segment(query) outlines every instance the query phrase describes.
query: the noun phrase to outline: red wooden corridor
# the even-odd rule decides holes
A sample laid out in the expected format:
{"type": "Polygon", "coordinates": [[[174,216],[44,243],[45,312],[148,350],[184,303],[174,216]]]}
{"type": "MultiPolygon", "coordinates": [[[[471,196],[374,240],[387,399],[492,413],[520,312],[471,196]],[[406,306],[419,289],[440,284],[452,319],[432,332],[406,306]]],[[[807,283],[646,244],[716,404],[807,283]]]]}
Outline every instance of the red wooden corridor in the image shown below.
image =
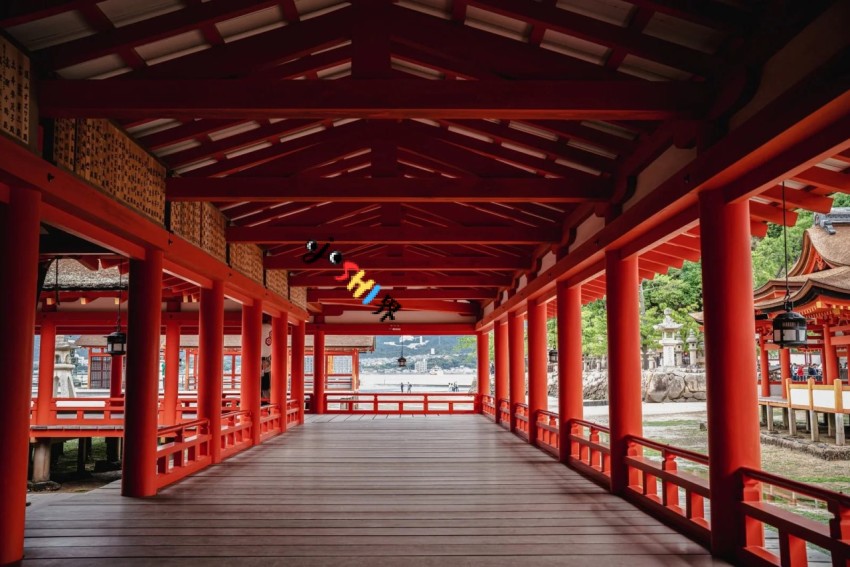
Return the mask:
{"type": "Polygon", "coordinates": [[[331,416],[313,416],[305,426],[166,489],[152,500],[122,499],[116,484],[36,509],[28,516],[25,566],[163,565],[256,565],[283,564],[297,566],[372,565],[511,565],[530,560],[536,565],[631,565],[635,567],[682,565],[723,565],[702,547],[479,416],[430,416],[406,417],[376,416],[338,421],[331,416]]]}
{"type": "MultiPolygon", "coordinates": [[[[560,465],[478,416],[450,416],[432,433],[490,460],[467,463],[477,475],[502,475],[489,443],[498,438],[523,458],[505,457],[520,487],[562,482],[587,493],[561,496],[625,507],[619,495],[698,542],[660,531],[674,552],[697,553],[748,565],[806,565],[807,543],[828,550],[834,567],[849,565],[850,505],[846,496],[761,472],[751,246],[773,224],[796,222],[796,209],[829,212],[834,194],[850,192],[850,2],[839,0],[757,2],[657,0],[11,0],[0,3],[0,348],[4,410],[0,415],[0,565],[16,564],[24,555],[28,450],[33,439],[33,472],[49,469],[50,431],[67,401],[54,399],[55,337],[64,334],[111,335],[127,342],[110,361],[109,395],[100,412],[123,437],[122,485],[50,509],[73,519],[77,503],[116,534],[86,541],[126,541],[134,519],[199,493],[230,468],[244,477],[268,468],[263,455],[292,451],[305,461],[283,459],[288,479],[312,492],[269,491],[318,504],[333,494],[310,478],[334,462],[325,456],[357,411],[371,412],[380,402],[328,392],[330,335],[467,335],[477,337],[478,386],[446,411],[483,413],[560,461],[560,465]],[[644,439],[640,401],[640,283],[688,260],[702,260],[709,457],[644,439]],[[609,428],[583,422],[581,305],[604,296],[608,312],[609,428]],[[822,524],[761,499],[769,486],[783,486],[825,504],[832,518],[822,524]],[[181,338],[189,336],[197,346],[194,413],[183,412],[179,388],[181,338]],[[240,334],[239,401],[224,401],[225,337],[240,334]],[[558,351],[559,411],[547,411],[547,350],[558,351]],[[262,357],[271,352],[270,391],[261,393],[262,357]],[[312,391],[305,390],[307,337],[312,337],[312,391]],[[33,392],[33,337],[40,334],[37,392],[33,392]],[[677,469],[684,460],[707,468],[700,479],[677,469]],[[547,345],[547,318],[557,316],[557,345],[547,345]],[[305,406],[328,422],[303,428],[305,406]],[[310,240],[330,246],[318,258],[304,254],[310,240]],[[611,495],[579,479],[576,470],[598,481],[611,495]],[[492,339],[495,377],[488,371],[492,339]],[[778,546],[764,543],[776,528],[778,546]]],[[[504,529],[569,518],[570,503],[543,503],[535,491],[507,488],[504,529]]],[[[32,555],[92,552],[55,532],[25,541],[32,555]]],[[[617,538],[640,539],[646,552],[668,545],[622,531],[605,548],[559,531],[560,548],[621,551],[617,538]]],[[[219,543],[204,503],[187,518],[205,546],[219,543]]],[[[149,563],[171,562],[192,544],[159,546],[153,536],[137,549],[162,555],[149,563]]],[[[435,411],[436,398],[385,401],[394,413],[435,411]]],[[[264,503],[224,495],[221,501],[261,520],[264,503]]],[[[545,537],[512,549],[536,557],[546,551],[545,537]]],[[[813,313],[812,326],[836,328],[831,313],[813,313]]],[[[505,534],[474,532],[493,547],[505,534]]],[[[173,526],[165,514],[144,529],[173,526]]],[[[439,556],[447,547],[436,544],[418,551],[439,556]]],[[[75,409],[74,420],[84,422],[96,412],[75,409]]],[[[422,565],[443,562],[422,554],[422,565]]]]}

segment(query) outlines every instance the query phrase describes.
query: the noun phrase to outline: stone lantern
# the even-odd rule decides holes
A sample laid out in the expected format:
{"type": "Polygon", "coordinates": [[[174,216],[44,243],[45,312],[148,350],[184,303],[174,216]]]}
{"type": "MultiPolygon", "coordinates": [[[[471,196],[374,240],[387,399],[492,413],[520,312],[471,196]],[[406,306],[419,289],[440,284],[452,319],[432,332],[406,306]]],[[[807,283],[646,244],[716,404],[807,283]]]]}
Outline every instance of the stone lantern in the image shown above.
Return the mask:
{"type": "Polygon", "coordinates": [[[690,366],[697,366],[697,346],[698,340],[695,333],[693,329],[691,329],[688,336],[686,340],[688,347],[690,362],[690,366]]]}
{"type": "Polygon", "coordinates": [[[662,331],[662,339],[659,341],[662,347],[663,357],[663,361],[662,365],[665,367],[675,367],[677,364],[677,350],[681,353],[682,342],[678,337],[678,332],[683,325],[675,322],[671,316],[672,310],[668,308],[664,310],[664,319],[660,324],[655,325],[655,329],[662,331]]]}

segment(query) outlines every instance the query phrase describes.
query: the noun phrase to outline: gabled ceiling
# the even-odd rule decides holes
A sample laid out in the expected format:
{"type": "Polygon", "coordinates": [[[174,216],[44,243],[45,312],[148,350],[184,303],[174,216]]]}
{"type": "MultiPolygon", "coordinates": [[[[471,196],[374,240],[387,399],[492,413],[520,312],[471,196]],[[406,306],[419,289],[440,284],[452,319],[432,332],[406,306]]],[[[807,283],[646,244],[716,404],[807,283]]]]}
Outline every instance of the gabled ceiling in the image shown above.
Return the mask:
{"type": "MultiPolygon", "coordinates": [[[[333,279],[336,267],[325,261],[305,265],[301,258],[306,240],[333,241],[407,308],[470,316],[539,269],[547,254],[564,255],[580,224],[593,216],[611,218],[634,190],[633,177],[671,145],[700,148],[724,133],[716,128],[752,93],[749,69],[758,67],[825,6],[826,2],[782,2],[771,8],[751,2],[639,0],[427,0],[338,2],[334,0],[87,0],[30,2],[17,0],[0,7],[0,26],[31,52],[42,73],[40,108],[45,115],[113,118],[169,168],[167,199],[212,201],[230,219],[229,241],[257,243],[267,251],[266,266],[291,270],[293,286],[309,286],[308,300],[315,311],[364,308],[333,279]]],[[[695,227],[641,254],[641,274],[646,278],[699,256],[699,230],[695,227]]],[[[819,180],[803,179],[789,190],[789,207],[829,208],[819,180]]],[[[781,218],[780,195],[772,189],[753,203],[755,232],[781,218]]],[[[585,301],[604,295],[604,277],[585,285],[585,301]]]]}

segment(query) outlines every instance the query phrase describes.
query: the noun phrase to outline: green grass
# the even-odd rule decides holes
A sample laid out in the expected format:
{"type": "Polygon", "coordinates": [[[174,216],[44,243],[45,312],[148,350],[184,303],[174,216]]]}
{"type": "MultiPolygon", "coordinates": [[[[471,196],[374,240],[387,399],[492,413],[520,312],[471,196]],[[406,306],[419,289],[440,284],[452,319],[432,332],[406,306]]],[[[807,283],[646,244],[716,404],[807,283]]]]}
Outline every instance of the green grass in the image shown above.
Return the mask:
{"type": "MultiPolygon", "coordinates": [[[[59,478],[67,476],[73,476],[77,474],[78,439],[72,439],[64,442],[64,454],[58,457],[56,462],[51,469],[51,478],[59,478]]],[[[92,443],[92,450],[86,463],[86,471],[94,471],[94,461],[106,459],[106,443],[104,438],[93,438],[92,443]]]]}

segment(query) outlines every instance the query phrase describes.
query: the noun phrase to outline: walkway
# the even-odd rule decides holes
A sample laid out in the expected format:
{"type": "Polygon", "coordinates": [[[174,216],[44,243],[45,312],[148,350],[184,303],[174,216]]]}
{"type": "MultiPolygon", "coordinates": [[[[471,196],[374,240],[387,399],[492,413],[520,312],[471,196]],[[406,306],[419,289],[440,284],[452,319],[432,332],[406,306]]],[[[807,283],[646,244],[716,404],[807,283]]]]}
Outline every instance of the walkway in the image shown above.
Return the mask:
{"type": "Polygon", "coordinates": [[[157,498],[148,500],[122,499],[118,483],[32,510],[28,518],[25,566],[134,566],[205,565],[368,566],[375,565],[492,567],[496,565],[575,566],[719,565],[701,547],[570,470],[480,416],[335,416],[311,416],[310,423],[164,490],[157,498]]]}

